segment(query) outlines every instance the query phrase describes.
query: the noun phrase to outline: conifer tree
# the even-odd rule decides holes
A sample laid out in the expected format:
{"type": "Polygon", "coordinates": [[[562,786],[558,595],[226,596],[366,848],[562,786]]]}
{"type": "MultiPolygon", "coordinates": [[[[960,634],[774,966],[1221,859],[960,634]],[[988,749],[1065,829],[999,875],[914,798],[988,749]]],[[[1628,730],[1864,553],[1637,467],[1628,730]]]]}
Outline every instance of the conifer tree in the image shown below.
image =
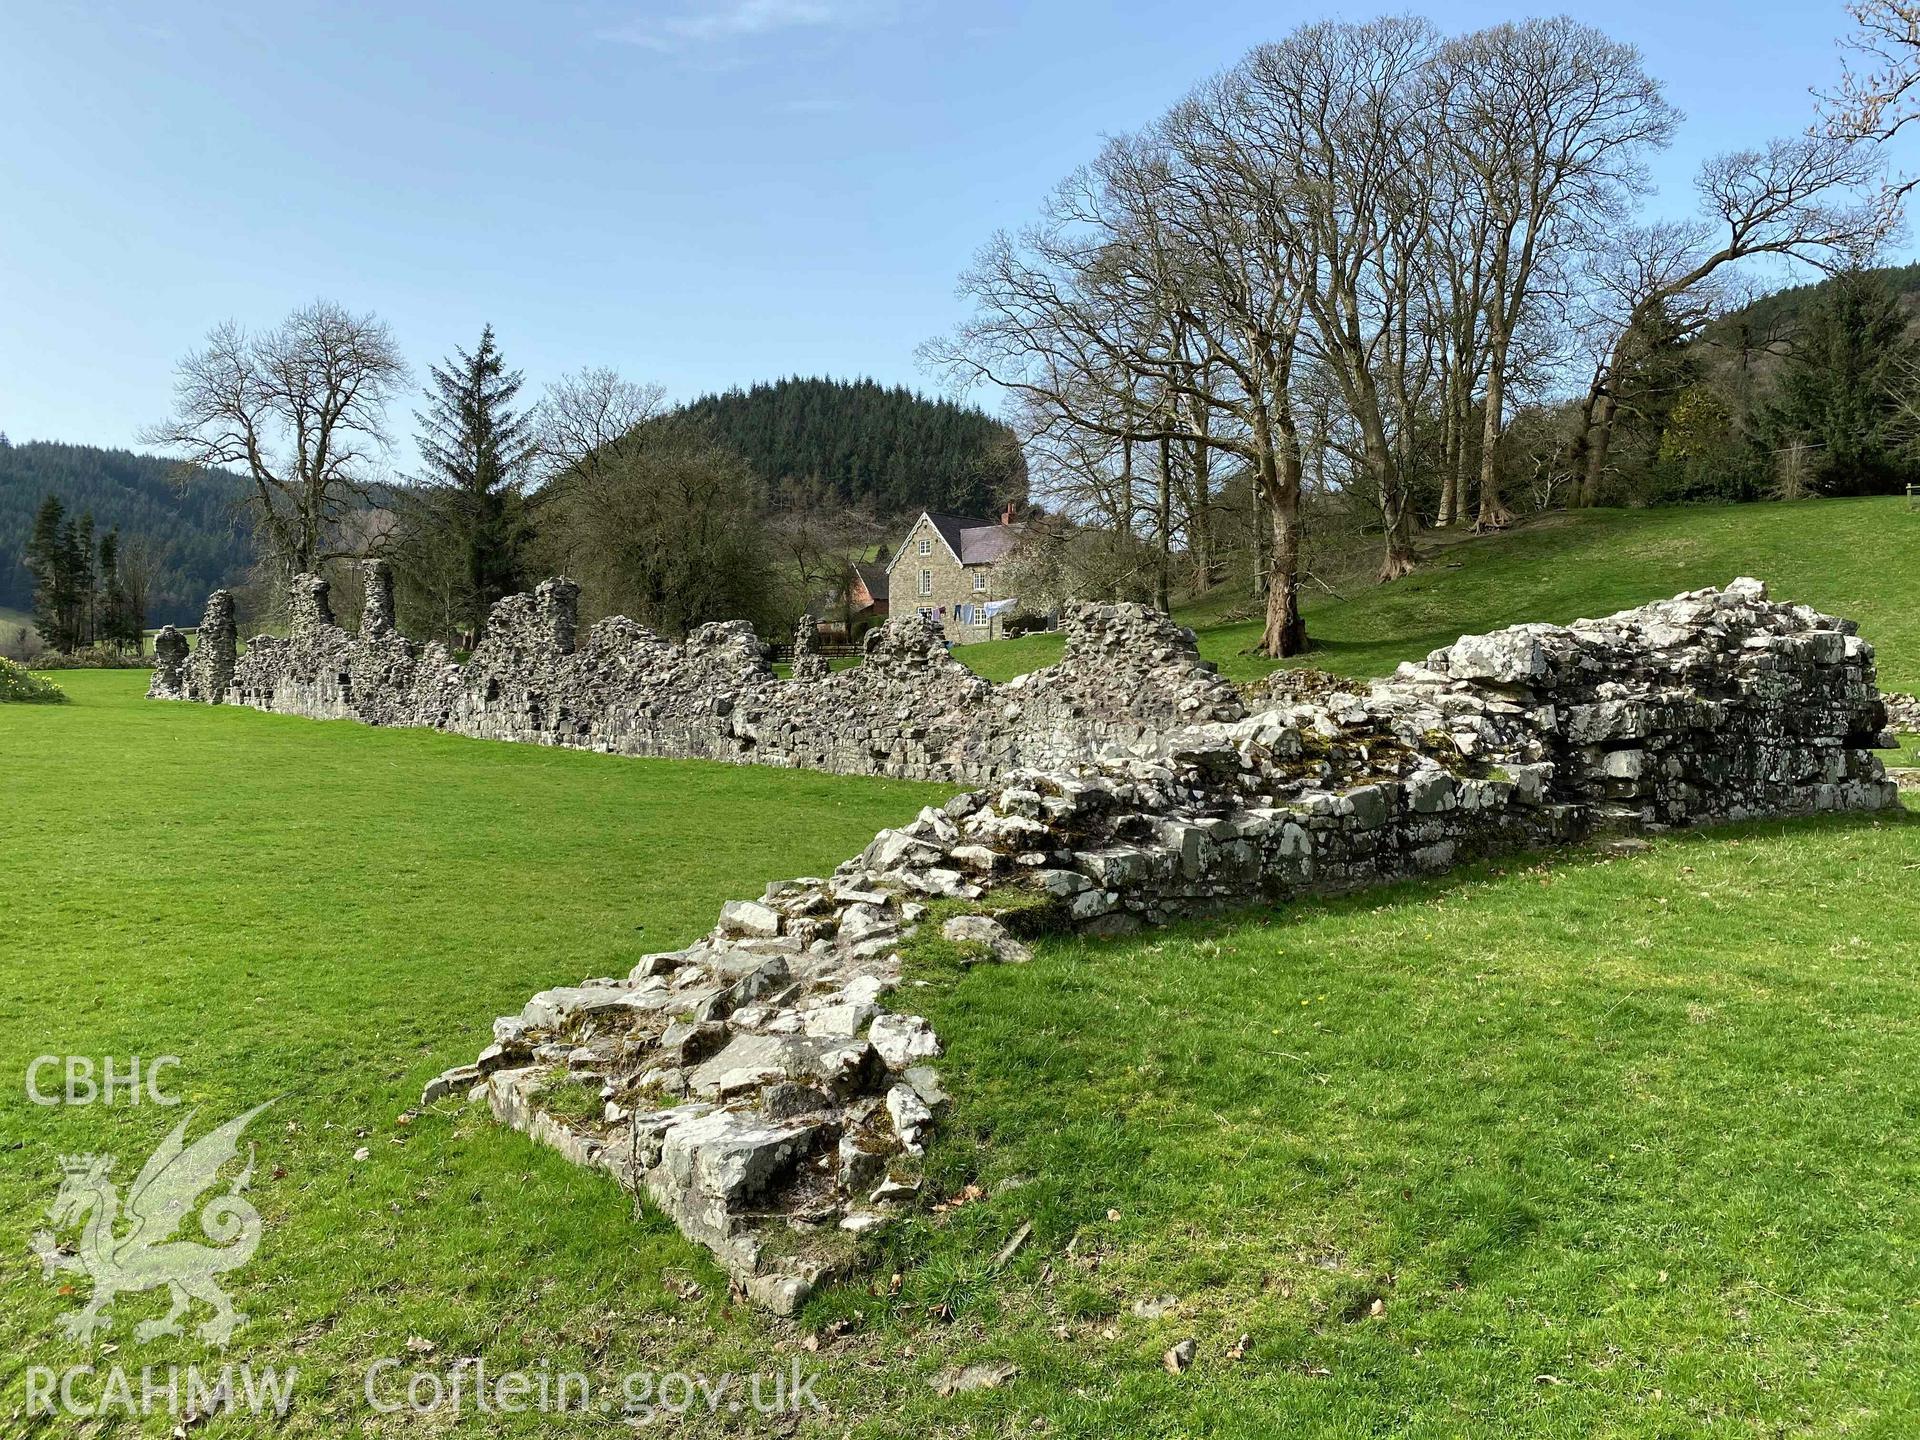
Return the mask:
{"type": "Polygon", "coordinates": [[[36,626],[46,644],[53,649],[62,652],[73,649],[73,640],[67,630],[67,618],[64,603],[69,590],[67,540],[72,530],[66,519],[64,506],[57,496],[49,494],[39,508],[25,557],[27,566],[34,578],[33,609],[36,626]]]}
{"type": "Polygon", "coordinates": [[[66,542],[69,571],[69,594],[73,617],[70,627],[75,649],[92,645],[97,638],[95,622],[96,588],[95,559],[95,527],[92,511],[84,511],[66,542]]]}
{"type": "Polygon", "coordinates": [[[462,561],[464,579],[458,607],[463,614],[469,646],[478,637],[491,605],[520,586],[523,578],[523,555],[530,538],[523,487],[537,446],[529,413],[510,408],[523,382],[522,372],[506,370],[490,324],[473,353],[459,347],[444,365],[431,367],[431,390],[426,410],[415,414],[422,428],[416,439],[425,464],[424,491],[409,521],[414,545],[453,547],[462,561]]]}
{"type": "Polygon", "coordinates": [[[1856,269],[1838,273],[1825,287],[1793,346],[1770,417],[1776,448],[1790,441],[1804,441],[1814,450],[1813,483],[1822,493],[1863,494],[1897,488],[1909,472],[1899,453],[1897,425],[1902,378],[1914,370],[1918,346],[1908,334],[1897,297],[1878,275],[1856,269]]]}

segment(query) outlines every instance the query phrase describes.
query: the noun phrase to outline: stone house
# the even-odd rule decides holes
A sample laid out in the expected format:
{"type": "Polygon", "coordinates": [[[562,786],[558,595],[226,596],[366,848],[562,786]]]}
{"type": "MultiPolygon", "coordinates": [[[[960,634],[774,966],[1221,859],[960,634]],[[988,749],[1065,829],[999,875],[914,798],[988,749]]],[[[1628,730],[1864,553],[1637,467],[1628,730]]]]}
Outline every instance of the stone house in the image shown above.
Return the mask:
{"type": "Polygon", "coordinates": [[[997,521],[922,511],[887,567],[890,603],[896,615],[914,610],[939,624],[949,643],[968,643],[1000,638],[1017,597],[1008,592],[1006,563],[1018,548],[1027,525],[1013,520],[1010,505],[997,521]]]}

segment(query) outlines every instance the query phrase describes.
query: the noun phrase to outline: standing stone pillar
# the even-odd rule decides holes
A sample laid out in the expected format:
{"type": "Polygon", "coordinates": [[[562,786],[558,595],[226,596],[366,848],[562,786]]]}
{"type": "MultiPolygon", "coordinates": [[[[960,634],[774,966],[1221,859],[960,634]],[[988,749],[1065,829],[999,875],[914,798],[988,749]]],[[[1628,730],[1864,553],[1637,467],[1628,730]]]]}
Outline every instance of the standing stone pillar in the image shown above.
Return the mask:
{"type": "Polygon", "coordinates": [[[330,583],[323,577],[309,572],[294,576],[289,593],[289,630],[292,637],[308,635],[323,627],[336,624],[330,603],[330,583]]]}
{"type": "Polygon", "coordinates": [[[814,648],[815,625],[811,618],[803,615],[795,627],[791,679],[796,682],[817,682],[825,679],[830,671],[827,662],[814,648]]]}
{"type": "Polygon", "coordinates": [[[557,577],[543,582],[535,589],[535,604],[543,637],[563,656],[575,652],[578,623],[578,604],[580,589],[577,583],[563,577],[557,577]]]}
{"type": "Polygon", "coordinates": [[[148,691],[148,698],[174,700],[187,699],[187,672],[190,650],[186,637],[170,623],[158,632],[155,639],[155,665],[153,678],[148,691]]]}
{"type": "Polygon", "coordinates": [[[394,634],[394,583],[392,569],[387,561],[378,558],[365,561],[362,568],[365,592],[360,637],[371,640],[394,634]]]}
{"type": "Polygon", "coordinates": [[[232,681],[237,661],[237,628],[233,599],[227,590],[217,590],[209,596],[198,633],[198,642],[187,668],[187,698],[213,704],[222,703],[232,681]]]}

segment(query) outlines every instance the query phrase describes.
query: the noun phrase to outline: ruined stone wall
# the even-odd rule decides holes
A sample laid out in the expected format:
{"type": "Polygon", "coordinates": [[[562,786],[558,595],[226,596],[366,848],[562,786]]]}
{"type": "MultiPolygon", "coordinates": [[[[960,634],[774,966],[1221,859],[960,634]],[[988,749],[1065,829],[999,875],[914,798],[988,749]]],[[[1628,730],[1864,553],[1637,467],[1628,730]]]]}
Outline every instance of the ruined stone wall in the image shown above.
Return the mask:
{"type": "Polygon", "coordinates": [[[226,668],[200,664],[207,639],[183,669],[162,659],[150,694],[157,698],[236,703],[280,713],[432,728],[482,738],[560,745],[628,755],[695,758],[979,784],[1027,767],[1068,763],[1190,722],[1239,718],[1246,710],[1236,691],[1199,658],[1192,635],[1158,613],[1135,605],[1083,605],[1066,615],[1067,653],[1059,664],[1001,687],[981,679],[947,654],[937,626],[909,613],[869,633],[860,666],[833,672],[807,646],[798,650],[791,679],[776,679],[753,629],[741,621],[704,625],[679,644],[618,616],[578,634],[578,586],[559,578],[496,604],[472,657],[461,666],[439,645],[420,646],[393,631],[391,575],[383,561],[367,565],[363,629],[354,635],[335,624],[324,579],[302,575],[293,582],[287,637],[257,636],[236,664],[232,655],[232,606],[222,591],[209,602],[207,627],[225,616],[226,668]]]}
{"type": "MultiPolygon", "coordinates": [[[[1013,929],[1118,933],[1164,919],[1437,873],[1472,858],[1707,821],[1892,808],[1898,800],[1872,750],[1890,745],[1870,648],[1848,622],[1768,600],[1758,582],[1744,581],[1569,627],[1525,626],[1461,640],[1357,694],[1332,686],[1252,717],[1211,717],[1075,764],[1017,772],[883,833],[831,877],[788,880],[723,908],[715,930],[688,948],[645,957],[630,976],[546,991],[495,1024],[493,1046],[427,1086],[426,1102],[454,1092],[486,1101],[498,1117],[650,1197],[690,1236],[710,1247],[755,1302],[791,1314],[815,1285],[859,1262],[858,1239],[915,1203],[922,1155],[947,1100],[933,1065],[941,1042],[924,1018],[895,1010],[904,944],[944,901],[943,935],[980,963],[1021,961],[1027,952],[1013,929]],[[556,1119],[547,1097],[569,1086],[590,1086],[600,1103],[597,1119],[556,1119]]],[[[1029,698],[1054,721],[1087,701],[1063,681],[1059,694],[1029,698]]]]}
{"type": "Polygon", "coordinates": [[[237,627],[233,599],[227,590],[216,590],[207,601],[195,646],[190,649],[184,635],[171,624],[158,631],[155,642],[156,666],[148,697],[220,704],[230,692],[237,663],[237,627]]]}

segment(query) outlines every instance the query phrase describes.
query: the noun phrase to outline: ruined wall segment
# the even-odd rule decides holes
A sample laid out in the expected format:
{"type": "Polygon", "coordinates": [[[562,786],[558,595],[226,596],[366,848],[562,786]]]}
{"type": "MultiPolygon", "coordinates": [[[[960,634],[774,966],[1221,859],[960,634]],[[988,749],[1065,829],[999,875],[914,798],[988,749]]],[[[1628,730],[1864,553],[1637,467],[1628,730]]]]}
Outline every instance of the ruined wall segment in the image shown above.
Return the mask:
{"type": "Polygon", "coordinates": [[[155,668],[148,694],[149,698],[183,700],[188,698],[186,672],[190,657],[190,648],[185,636],[172,624],[160,628],[155,637],[155,668]]]}
{"type": "MultiPolygon", "coordinates": [[[[942,900],[971,912],[948,916],[941,933],[978,963],[1020,962],[1028,952],[1009,928],[1119,934],[1152,922],[1433,874],[1474,858],[1715,820],[1891,809],[1898,798],[1873,751],[1890,745],[1870,648],[1850,622],[1767,600],[1763,586],[1744,580],[1570,627],[1526,626],[1460,640],[1359,693],[1329,686],[1256,715],[1215,718],[1053,768],[1017,770],[880,835],[830,877],[784,881],[723,907],[714,931],[686,948],[645,957],[631,974],[543,992],[495,1024],[493,1045],[427,1085],[425,1102],[456,1092],[487,1102],[496,1116],[654,1200],[688,1235],[710,1248],[754,1302],[791,1314],[816,1285],[858,1263],[857,1241],[916,1202],[923,1154],[947,1100],[934,1065],[942,1045],[925,1018],[892,1007],[901,992],[901,949],[942,900]],[[592,1119],[550,1097],[573,1086],[591,1087],[600,1104],[592,1119]]],[[[1202,706],[1216,691],[1192,681],[1202,706]]]]}
{"type": "Polygon", "coordinates": [[[577,584],[558,578],[496,604],[471,658],[461,666],[439,645],[418,646],[393,630],[392,575],[384,561],[366,563],[362,629],[355,635],[336,625],[325,579],[303,574],[291,583],[288,636],[257,636],[237,665],[210,668],[196,680],[157,671],[152,697],[244,704],[272,712],[438,729],[479,738],[566,746],[626,755],[705,759],[978,784],[1029,766],[1066,763],[1188,723],[1237,717],[1246,711],[1235,690],[1199,657],[1192,634],[1138,605],[1079,606],[1066,617],[1067,652],[1060,664],[996,688],[949,655],[937,624],[910,612],[868,633],[860,666],[832,672],[808,644],[797,647],[794,677],[777,679],[753,627],[741,622],[708,623],[677,644],[621,616],[603,621],[579,637],[577,584]]]}
{"type": "Polygon", "coordinates": [[[219,589],[210,595],[203,613],[194,648],[184,667],[184,699],[208,703],[219,703],[228,692],[236,669],[238,642],[234,602],[229,592],[219,589]]]}

